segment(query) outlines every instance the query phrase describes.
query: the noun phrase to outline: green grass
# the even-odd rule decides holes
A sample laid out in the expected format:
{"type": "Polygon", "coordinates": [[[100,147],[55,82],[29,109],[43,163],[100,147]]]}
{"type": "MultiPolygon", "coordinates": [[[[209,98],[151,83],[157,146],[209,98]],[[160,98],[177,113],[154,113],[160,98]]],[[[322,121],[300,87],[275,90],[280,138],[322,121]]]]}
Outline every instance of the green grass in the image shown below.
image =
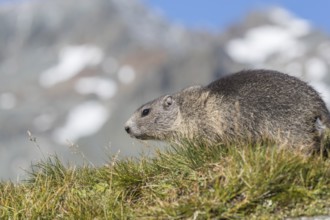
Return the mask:
{"type": "Polygon", "coordinates": [[[196,145],[188,143],[179,146],[173,146],[164,151],[160,151],[153,157],[144,157],[119,160],[110,158],[108,164],[102,167],[94,167],[87,165],[81,167],[65,166],[55,155],[33,166],[28,179],[22,183],[0,182],[0,219],[134,219],[148,218],[169,219],[282,219],[286,217],[322,215],[330,214],[330,160],[317,155],[308,157],[292,151],[278,148],[270,144],[255,146],[208,146],[201,144],[196,145]]]}

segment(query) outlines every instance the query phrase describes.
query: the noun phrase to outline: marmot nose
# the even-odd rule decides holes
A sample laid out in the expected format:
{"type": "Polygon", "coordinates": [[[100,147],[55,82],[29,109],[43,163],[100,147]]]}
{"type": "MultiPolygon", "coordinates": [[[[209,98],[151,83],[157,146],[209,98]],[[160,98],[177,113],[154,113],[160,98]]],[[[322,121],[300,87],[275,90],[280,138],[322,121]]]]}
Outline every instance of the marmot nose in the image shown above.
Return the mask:
{"type": "Polygon", "coordinates": [[[130,133],[130,127],[129,126],[125,126],[125,129],[128,134],[130,133]]]}

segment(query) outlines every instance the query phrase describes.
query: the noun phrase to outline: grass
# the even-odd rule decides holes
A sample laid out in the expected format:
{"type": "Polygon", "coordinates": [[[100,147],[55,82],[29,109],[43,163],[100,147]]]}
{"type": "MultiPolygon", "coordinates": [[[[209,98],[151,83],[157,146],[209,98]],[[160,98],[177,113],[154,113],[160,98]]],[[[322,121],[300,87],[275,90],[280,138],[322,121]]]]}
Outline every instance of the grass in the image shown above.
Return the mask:
{"type": "Polygon", "coordinates": [[[186,144],[173,146],[164,151],[160,151],[153,157],[143,157],[119,160],[115,158],[109,159],[109,163],[102,167],[94,167],[87,165],[81,167],[65,166],[56,156],[48,158],[33,166],[28,179],[22,183],[0,182],[0,219],[142,219],[271,219],[282,219],[286,217],[325,215],[330,215],[330,160],[317,155],[308,157],[292,151],[279,148],[270,144],[266,144],[254,146],[209,146],[201,144],[184,143],[186,144]]]}

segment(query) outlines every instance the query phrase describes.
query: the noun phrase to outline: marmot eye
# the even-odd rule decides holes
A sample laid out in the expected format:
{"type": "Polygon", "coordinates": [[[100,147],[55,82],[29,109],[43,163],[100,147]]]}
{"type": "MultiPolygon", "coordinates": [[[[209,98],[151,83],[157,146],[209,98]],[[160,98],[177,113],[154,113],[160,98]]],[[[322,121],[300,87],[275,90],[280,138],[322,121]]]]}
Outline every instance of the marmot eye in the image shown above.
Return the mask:
{"type": "Polygon", "coordinates": [[[147,116],[149,114],[150,110],[149,107],[148,109],[144,109],[142,112],[142,117],[147,116]]]}

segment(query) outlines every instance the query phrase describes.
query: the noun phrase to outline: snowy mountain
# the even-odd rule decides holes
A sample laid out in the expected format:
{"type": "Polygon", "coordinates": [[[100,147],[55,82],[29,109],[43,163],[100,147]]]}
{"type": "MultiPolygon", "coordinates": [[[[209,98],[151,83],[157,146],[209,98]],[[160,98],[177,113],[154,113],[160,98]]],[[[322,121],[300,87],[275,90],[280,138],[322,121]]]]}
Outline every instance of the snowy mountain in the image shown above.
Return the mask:
{"type": "Polygon", "coordinates": [[[62,158],[79,164],[83,159],[82,154],[93,164],[102,164],[107,159],[108,147],[113,155],[119,151],[121,156],[136,155],[140,152],[150,150],[125,134],[123,127],[124,122],[137,107],[161,94],[173,92],[192,84],[206,84],[223,75],[245,68],[271,68],[294,74],[307,80],[319,90],[330,104],[329,90],[330,41],[328,36],[316,30],[307,22],[295,17],[283,9],[278,8],[254,12],[248,15],[239,23],[218,34],[192,30],[171,23],[147,8],[137,0],[55,0],[46,0],[0,8],[0,112],[0,121],[2,125],[0,129],[0,178],[14,177],[25,172],[20,168],[27,168],[31,162],[38,160],[45,154],[56,152],[62,158]],[[74,155],[71,151],[82,152],[74,155]]]}
{"type": "Polygon", "coordinates": [[[308,82],[318,90],[329,105],[330,103],[329,77],[330,59],[330,46],[329,37],[312,28],[310,24],[306,21],[295,17],[286,10],[279,8],[274,8],[267,13],[249,16],[258,16],[260,20],[264,21],[263,23],[250,27],[234,38],[228,39],[226,45],[226,50],[229,55],[235,62],[244,64],[253,68],[265,68],[276,69],[285,72],[303,79],[308,82]]]}

